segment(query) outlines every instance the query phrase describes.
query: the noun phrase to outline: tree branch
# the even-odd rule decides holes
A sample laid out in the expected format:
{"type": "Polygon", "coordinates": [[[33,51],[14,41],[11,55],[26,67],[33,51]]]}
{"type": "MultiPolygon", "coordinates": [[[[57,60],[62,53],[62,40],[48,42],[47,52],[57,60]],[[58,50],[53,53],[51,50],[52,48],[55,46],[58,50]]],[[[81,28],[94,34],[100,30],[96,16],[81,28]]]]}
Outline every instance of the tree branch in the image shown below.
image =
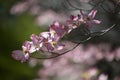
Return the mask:
{"type": "Polygon", "coordinates": [[[99,35],[91,36],[84,40],[79,42],[72,48],[60,54],[53,52],[50,53],[54,54],[58,54],[56,56],[46,57],[37,57],[31,56],[32,58],[43,59],[50,59],[58,57],[63,55],[73,50],[81,44],[93,38],[102,36],[103,35],[108,32],[116,26],[116,24],[113,24],[112,26],[105,30],[103,30],[99,32],[90,33],[90,34],[99,33],[101,33],[99,35]]]}

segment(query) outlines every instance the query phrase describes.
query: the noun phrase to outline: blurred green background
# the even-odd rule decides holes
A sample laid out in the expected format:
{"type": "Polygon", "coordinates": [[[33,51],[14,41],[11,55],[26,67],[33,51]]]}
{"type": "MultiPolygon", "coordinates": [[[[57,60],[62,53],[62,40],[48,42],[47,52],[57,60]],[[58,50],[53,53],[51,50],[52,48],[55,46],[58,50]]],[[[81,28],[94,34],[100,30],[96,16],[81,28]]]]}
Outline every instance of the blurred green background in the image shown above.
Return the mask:
{"type": "Polygon", "coordinates": [[[17,49],[21,49],[21,46],[22,44],[25,40],[29,40],[29,37],[32,33],[39,34],[40,31],[42,31],[42,29],[36,25],[34,21],[34,17],[33,17],[27,13],[22,14],[18,16],[16,15],[11,15],[10,13],[10,9],[13,5],[14,4],[19,0],[0,0],[0,36],[1,34],[0,41],[0,80],[31,80],[37,76],[37,69],[39,69],[35,67],[33,68],[29,67],[28,63],[20,63],[20,62],[15,60],[11,57],[11,53],[12,51],[17,49]]]}

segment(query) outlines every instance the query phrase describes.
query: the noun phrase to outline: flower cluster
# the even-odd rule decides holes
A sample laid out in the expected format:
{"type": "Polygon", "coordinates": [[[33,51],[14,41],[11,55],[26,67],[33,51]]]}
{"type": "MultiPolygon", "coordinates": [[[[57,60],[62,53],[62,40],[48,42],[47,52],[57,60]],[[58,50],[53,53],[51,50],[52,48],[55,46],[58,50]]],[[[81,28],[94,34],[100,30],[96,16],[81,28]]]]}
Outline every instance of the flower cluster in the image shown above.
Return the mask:
{"type": "Polygon", "coordinates": [[[25,41],[23,45],[22,46],[22,52],[21,50],[17,50],[13,51],[13,55],[12,53],[13,58],[15,58],[17,60],[21,60],[21,62],[25,62],[28,58],[29,59],[30,54],[35,52],[37,51],[44,50],[50,52],[54,51],[55,49],[59,50],[63,49],[64,45],[65,44],[62,44],[59,42],[62,37],[66,33],[64,25],[61,24],[57,22],[55,22],[51,25],[50,26],[49,32],[44,32],[40,33],[40,35],[38,36],[34,34],[33,33],[30,37],[31,41],[25,41]]]}
{"type": "Polygon", "coordinates": [[[65,25],[61,24],[58,22],[57,21],[53,22],[54,23],[50,25],[49,30],[48,32],[44,32],[40,33],[40,35],[38,36],[34,34],[33,33],[30,37],[31,41],[25,41],[23,45],[22,46],[22,50],[17,50],[13,51],[13,54],[12,55],[14,59],[19,60],[22,62],[24,62],[29,59],[31,53],[33,53],[37,51],[43,50],[44,52],[44,50],[48,52],[54,52],[54,50],[61,50],[63,49],[65,45],[60,43],[61,38],[65,35],[69,33],[74,29],[78,27],[82,24],[86,24],[89,29],[93,24],[98,24],[101,22],[98,20],[94,20],[94,18],[97,12],[97,10],[92,10],[88,15],[83,13],[80,9],[80,14],[79,14],[76,16],[72,15],[69,20],[66,21],[65,25]]]}

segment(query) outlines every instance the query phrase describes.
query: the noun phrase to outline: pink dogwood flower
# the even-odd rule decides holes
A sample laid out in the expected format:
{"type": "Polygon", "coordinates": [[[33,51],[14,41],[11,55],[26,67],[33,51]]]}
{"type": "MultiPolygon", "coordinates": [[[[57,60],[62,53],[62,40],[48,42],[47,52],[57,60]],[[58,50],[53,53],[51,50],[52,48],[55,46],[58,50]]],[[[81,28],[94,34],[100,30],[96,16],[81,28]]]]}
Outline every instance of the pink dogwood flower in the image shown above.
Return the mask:
{"type": "Polygon", "coordinates": [[[59,50],[63,48],[63,45],[59,44],[59,42],[57,41],[59,41],[57,37],[60,37],[58,36],[54,36],[58,33],[54,33],[54,34],[50,32],[42,32],[40,35],[42,39],[42,43],[41,41],[42,46],[46,48],[49,52],[53,51],[54,49],[58,49],[59,50]]]}
{"type": "Polygon", "coordinates": [[[81,20],[81,16],[79,15],[76,16],[72,15],[71,15],[69,20],[66,21],[66,24],[68,28],[68,33],[72,31],[74,29],[80,26],[82,22],[81,20]]]}
{"type": "Polygon", "coordinates": [[[41,46],[46,48],[48,51],[52,51],[54,49],[52,45],[50,44],[52,40],[53,36],[53,35],[49,33],[51,32],[43,32],[39,34],[41,35],[40,36],[42,41],[41,42],[41,46]]]}
{"type": "Polygon", "coordinates": [[[35,46],[35,48],[37,51],[41,49],[39,48],[43,47],[39,44],[41,44],[41,40],[40,37],[34,34],[32,34],[30,38],[31,38],[32,41],[34,46],[35,46]]]}
{"type": "Polygon", "coordinates": [[[81,18],[83,23],[87,23],[85,24],[89,27],[87,28],[91,28],[93,24],[100,24],[102,22],[93,18],[95,17],[95,16],[97,12],[97,10],[92,10],[88,15],[83,13],[80,9],[81,18]]]}
{"type": "Polygon", "coordinates": [[[25,41],[22,47],[23,50],[16,50],[12,52],[12,57],[16,60],[21,60],[19,61],[24,62],[29,59],[31,53],[35,52],[36,50],[34,44],[33,46],[33,42],[27,41],[25,41]]]}
{"type": "Polygon", "coordinates": [[[25,41],[22,47],[23,51],[25,54],[27,53],[31,54],[29,53],[32,53],[36,51],[36,49],[32,41],[25,41]]]}
{"type": "Polygon", "coordinates": [[[29,59],[29,54],[28,53],[24,54],[22,50],[16,50],[12,51],[12,57],[16,60],[20,60],[18,61],[24,62],[29,59]]]}
{"type": "Polygon", "coordinates": [[[56,21],[54,22],[53,22],[52,26],[51,24],[49,29],[52,34],[53,32],[53,35],[59,37],[60,38],[64,36],[66,32],[65,27],[65,26],[56,21]]]}

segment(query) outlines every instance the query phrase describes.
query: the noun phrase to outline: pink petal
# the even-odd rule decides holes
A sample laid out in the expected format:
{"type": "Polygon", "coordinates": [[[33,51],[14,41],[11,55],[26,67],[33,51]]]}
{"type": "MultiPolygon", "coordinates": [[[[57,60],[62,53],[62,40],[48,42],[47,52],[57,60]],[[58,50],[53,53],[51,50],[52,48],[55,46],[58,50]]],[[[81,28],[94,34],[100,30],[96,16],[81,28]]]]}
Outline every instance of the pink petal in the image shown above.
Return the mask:
{"type": "Polygon", "coordinates": [[[30,37],[34,44],[37,44],[38,43],[39,37],[37,35],[33,34],[32,33],[31,37],[30,37]]]}
{"type": "Polygon", "coordinates": [[[70,18],[70,20],[77,21],[78,20],[78,16],[71,15],[70,18]]]}
{"type": "Polygon", "coordinates": [[[94,18],[97,12],[97,10],[92,10],[88,15],[89,17],[94,18]]]}
{"type": "Polygon", "coordinates": [[[66,46],[64,44],[57,44],[57,50],[61,50],[66,46]]]}
{"type": "Polygon", "coordinates": [[[12,57],[17,60],[21,60],[23,56],[23,54],[21,50],[16,50],[12,52],[12,57]]]}
{"type": "Polygon", "coordinates": [[[98,20],[94,20],[93,19],[94,23],[99,24],[102,22],[98,20]]]}
{"type": "Polygon", "coordinates": [[[86,23],[86,24],[89,29],[92,27],[93,23],[90,21],[86,23]]]}
{"type": "Polygon", "coordinates": [[[22,47],[23,51],[27,52],[32,53],[36,51],[35,46],[33,43],[34,42],[26,41],[25,41],[22,47]]]}
{"type": "Polygon", "coordinates": [[[47,39],[50,35],[50,32],[42,32],[41,34],[40,32],[40,36],[41,36],[47,39]]]}
{"type": "Polygon", "coordinates": [[[51,45],[53,44],[47,43],[46,42],[45,47],[46,47],[48,51],[53,51],[54,49],[55,48],[51,45]]]}
{"type": "Polygon", "coordinates": [[[53,25],[58,26],[60,25],[59,22],[55,21],[53,24],[53,25]]]}
{"type": "Polygon", "coordinates": [[[16,50],[12,52],[12,57],[16,60],[21,60],[19,61],[24,62],[29,58],[26,59],[24,56],[22,51],[20,50],[16,50]]]}
{"type": "Polygon", "coordinates": [[[76,17],[73,15],[72,15],[70,16],[70,20],[72,20],[76,17]]]}
{"type": "Polygon", "coordinates": [[[54,22],[50,27],[50,32],[55,32],[58,36],[62,37],[63,36],[65,32],[64,27],[64,25],[57,23],[59,22],[54,22]]]}
{"type": "Polygon", "coordinates": [[[30,55],[31,54],[27,53],[24,55],[25,59],[29,59],[30,55]]]}

